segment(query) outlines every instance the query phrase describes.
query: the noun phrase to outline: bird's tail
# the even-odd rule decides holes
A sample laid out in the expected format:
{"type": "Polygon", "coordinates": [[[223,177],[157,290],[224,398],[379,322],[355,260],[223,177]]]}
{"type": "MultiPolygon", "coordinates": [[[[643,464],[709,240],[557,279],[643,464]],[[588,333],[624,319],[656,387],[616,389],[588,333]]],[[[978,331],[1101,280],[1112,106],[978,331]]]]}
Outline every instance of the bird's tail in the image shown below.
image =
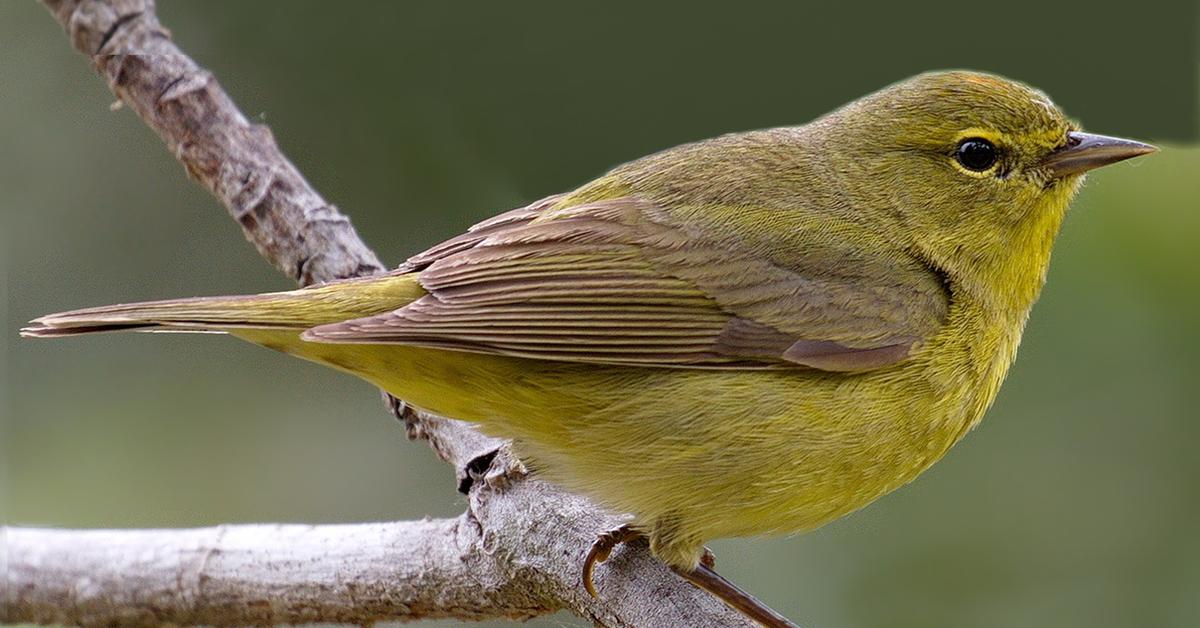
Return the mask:
{"type": "Polygon", "coordinates": [[[292,291],[251,295],[191,298],[96,307],[48,315],[31,321],[20,333],[28,337],[58,337],[109,331],[133,330],[142,331],[222,332],[250,329],[302,330],[319,325],[379,314],[399,308],[425,294],[412,275],[393,274],[337,282],[292,291]]]}

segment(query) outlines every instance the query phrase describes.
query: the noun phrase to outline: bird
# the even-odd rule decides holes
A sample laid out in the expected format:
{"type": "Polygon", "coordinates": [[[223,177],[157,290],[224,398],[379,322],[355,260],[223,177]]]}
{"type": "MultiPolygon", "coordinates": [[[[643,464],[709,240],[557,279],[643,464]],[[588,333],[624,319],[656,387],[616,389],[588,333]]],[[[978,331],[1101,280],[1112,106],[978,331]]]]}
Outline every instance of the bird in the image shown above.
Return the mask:
{"type": "Polygon", "coordinates": [[[57,337],[116,330],[221,332],[363,378],[414,408],[475,423],[485,432],[509,439],[533,472],[631,518],[627,526],[599,534],[583,562],[583,586],[595,596],[592,571],[617,544],[645,537],[653,554],[680,575],[765,626],[793,624],[715,573],[704,544],[717,538],[799,533],[818,528],[915,479],[981,420],[1015,359],[1023,328],[1046,278],[1052,248],[1069,204],[1088,170],[1155,151],[1149,144],[1083,132],[1040,90],[994,75],[965,70],[922,73],[869,94],[804,125],[729,134],[675,147],[623,164],[574,189],[501,214],[410,258],[395,271],[283,292],[112,305],[43,316],[21,331],[27,337],[57,337]]]}

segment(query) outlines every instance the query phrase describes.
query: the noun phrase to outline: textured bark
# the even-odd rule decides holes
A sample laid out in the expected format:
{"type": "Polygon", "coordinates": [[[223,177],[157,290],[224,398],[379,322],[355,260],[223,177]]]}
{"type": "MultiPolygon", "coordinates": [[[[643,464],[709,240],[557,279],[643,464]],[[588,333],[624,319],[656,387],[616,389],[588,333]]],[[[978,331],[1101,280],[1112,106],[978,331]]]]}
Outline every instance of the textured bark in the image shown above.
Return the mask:
{"type": "Polygon", "coordinates": [[[249,525],[186,530],[66,531],[22,528],[9,533],[13,601],[23,612],[7,620],[97,625],[118,624],[266,624],[320,622],[366,623],[371,618],[498,617],[527,618],[552,609],[533,584],[507,574],[499,560],[482,552],[478,529],[463,517],[448,520],[331,526],[249,525]],[[446,586],[465,581],[472,587],[446,586]]]}
{"type": "Polygon", "coordinates": [[[589,523],[604,524],[587,502],[573,495],[549,501],[543,483],[522,481],[503,493],[473,492],[471,509],[457,518],[429,521],[342,525],[246,525],[177,530],[57,530],[16,528],[5,530],[9,547],[6,604],[0,622],[59,624],[156,626],[161,624],[268,625],[326,622],[364,624],[380,620],[527,618],[568,607],[600,624],[614,626],[722,625],[726,610],[697,590],[679,586],[679,579],[642,551],[617,553],[608,565],[624,574],[638,574],[638,580],[611,578],[601,589],[605,602],[592,601],[579,585],[578,566],[589,523]]]}
{"type": "Polygon", "coordinates": [[[268,127],[249,123],[212,75],[179,50],[157,18],[153,0],[46,0],[46,5],[66,30],[75,48],[90,58],[115,95],[160,136],[190,175],[221,201],[262,255],[280,270],[304,285],[379,272],[385,267],[357,236],[348,219],[318,194],[279,149],[268,127]]]}
{"type": "MultiPolygon", "coordinates": [[[[579,575],[583,557],[596,534],[621,522],[584,499],[527,476],[505,442],[485,436],[463,422],[413,413],[388,397],[412,438],[424,439],[456,470],[460,489],[470,497],[466,513],[450,520],[333,526],[259,525],[187,530],[84,531],[2,528],[0,623],[19,622],[147,626],[164,623],[230,625],[330,622],[366,624],[379,620],[453,617],[462,619],[521,618],[567,609],[602,626],[748,625],[745,620],[670,572],[641,546],[619,548],[596,575],[601,600],[585,594],[579,575]]],[[[304,285],[377,272],[384,268],[338,210],[324,201],[282,154],[266,126],[249,123],[214,78],[177,48],[155,15],[153,0],[44,0],[77,49],[91,59],[116,96],[156,131],[190,175],[217,196],[266,260],[304,285]]]]}
{"type": "Polygon", "coordinates": [[[1,527],[6,549],[0,623],[154,626],[162,624],[263,625],[328,622],[364,624],[382,620],[524,618],[566,609],[603,626],[748,626],[745,620],[705,593],[686,584],[640,546],[619,548],[597,573],[600,600],[590,598],[580,585],[580,563],[596,531],[618,525],[619,518],[600,512],[586,500],[524,475],[519,466],[506,469],[500,461],[512,459],[503,447],[498,453],[483,440],[459,439],[458,422],[432,420],[421,423],[427,437],[456,469],[463,469],[469,488],[469,507],[459,518],[429,521],[344,525],[243,525],[181,530],[58,530],[1,527]]]}

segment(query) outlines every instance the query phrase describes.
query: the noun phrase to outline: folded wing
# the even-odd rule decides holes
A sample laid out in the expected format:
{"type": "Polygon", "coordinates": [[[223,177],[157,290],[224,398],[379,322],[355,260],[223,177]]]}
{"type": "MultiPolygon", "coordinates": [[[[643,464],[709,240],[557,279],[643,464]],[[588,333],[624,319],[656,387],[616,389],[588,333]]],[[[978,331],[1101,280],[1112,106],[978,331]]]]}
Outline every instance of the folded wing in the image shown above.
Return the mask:
{"type": "Polygon", "coordinates": [[[866,370],[905,360],[914,344],[938,330],[947,310],[947,293],[938,276],[914,263],[882,268],[876,259],[862,266],[852,255],[818,256],[797,268],[733,246],[717,237],[674,226],[652,203],[632,196],[554,210],[555,196],[492,219],[409,260],[404,269],[415,273],[428,294],[400,309],[385,314],[316,327],[304,337],[317,342],[392,343],[574,362],[696,368],[774,368],[804,366],[833,371],[866,370]]]}

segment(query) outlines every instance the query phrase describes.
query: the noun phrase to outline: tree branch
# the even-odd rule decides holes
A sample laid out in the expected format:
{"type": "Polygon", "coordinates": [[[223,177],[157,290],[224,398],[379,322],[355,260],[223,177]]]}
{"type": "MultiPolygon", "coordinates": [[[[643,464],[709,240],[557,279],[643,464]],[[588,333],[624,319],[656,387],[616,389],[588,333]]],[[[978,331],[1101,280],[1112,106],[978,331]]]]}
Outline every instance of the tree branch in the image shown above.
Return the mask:
{"type": "Polygon", "coordinates": [[[262,255],[278,269],[304,285],[380,272],[385,267],[358,237],[347,218],[325,200],[307,183],[293,164],[280,151],[266,125],[250,124],[209,72],[200,67],[171,41],[169,33],[158,21],[153,0],[46,0],[45,4],[67,32],[76,50],[88,56],[120,101],[134,110],[163,140],[192,177],[217,196],[262,255]]]}
{"type": "Polygon", "coordinates": [[[15,594],[25,610],[19,621],[97,625],[129,623],[230,625],[323,622],[369,623],[372,617],[398,619],[511,617],[518,620],[551,611],[533,581],[503,571],[501,563],[482,551],[478,529],[464,518],[396,523],[314,526],[292,525],[248,525],[186,530],[68,531],[20,528],[9,532],[11,571],[15,594]]]}
{"type": "MultiPolygon", "coordinates": [[[[3,528],[5,571],[0,622],[145,625],[164,623],[230,625],[333,622],[365,624],[379,620],[449,617],[474,620],[495,617],[526,618],[565,608],[605,626],[747,625],[746,620],[674,575],[642,547],[620,548],[596,575],[602,600],[587,597],[578,579],[583,557],[595,534],[620,522],[579,497],[527,476],[504,442],[481,434],[466,423],[413,413],[390,399],[412,438],[423,438],[456,470],[460,489],[470,496],[466,513],[451,520],[330,526],[234,526],[189,530],[85,531],[3,528]]],[[[153,0],[43,0],[80,52],[88,56],[116,96],[156,131],[190,174],[224,204],[262,256],[302,285],[380,272],[384,267],[337,209],[323,200],[280,151],[267,127],[249,123],[214,78],[175,46],[156,16],[153,0]]]]}

